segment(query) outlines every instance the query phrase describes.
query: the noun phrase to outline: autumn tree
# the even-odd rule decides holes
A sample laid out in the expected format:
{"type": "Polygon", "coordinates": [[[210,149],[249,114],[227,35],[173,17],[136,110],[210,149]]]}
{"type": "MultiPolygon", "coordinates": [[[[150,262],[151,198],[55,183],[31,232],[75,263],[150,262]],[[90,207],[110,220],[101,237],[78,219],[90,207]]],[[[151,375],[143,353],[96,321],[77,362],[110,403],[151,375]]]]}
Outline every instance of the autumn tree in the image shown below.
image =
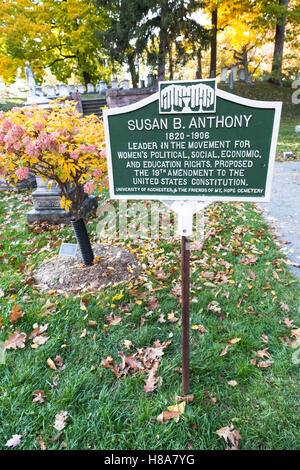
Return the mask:
{"type": "Polygon", "coordinates": [[[109,57],[113,66],[115,62],[121,65],[125,64],[128,66],[131,76],[133,86],[135,89],[138,85],[139,78],[136,64],[144,50],[146,46],[146,39],[138,34],[139,25],[148,11],[148,2],[145,0],[132,1],[122,0],[93,0],[100,15],[104,8],[109,16],[109,25],[107,29],[103,30],[97,30],[95,34],[98,39],[101,46],[105,51],[109,57]],[[137,44],[137,37],[139,40],[137,44]]]}
{"type": "Polygon", "coordinates": [[[43,77],[46,67],[60,80],[65,80],[74,73],[81,77],[86,83],[95,81],[102,75],[106,73],[104,62],[104,56],[99,42],[94,34],[95,30],[102,31],[108,26],[108,16],[103,8],[100,15],[91,0],[17,0],[19,1],[9,0],[0,3],[0,75],[7,82],[13,82],[20,66],[24,66],[25,60],[29,61],[38,79],[43,77]]]}
{"type": "Polygon", "coordinates": [[[82,216],[82,204],[87,194],[92,194],[96,188],[102,189],[105,184],[106,170],[106,160],[104,150],[104,137],[103,122],[93,115],[84,117],[75,111],[75,103],[67,102],[60,106],[54,102],[50,111],[38,107],[24,108],[14,108],[6,113],[0,112],[0,176],[8,178],[11,183],[28,178],[29,171],[37,176],[41,176],[52,184],[57,184],[61,191],[61,207],[69,211],[72,217],[72,224],[86,265],[92,264],[93,255],[82,216]]]}

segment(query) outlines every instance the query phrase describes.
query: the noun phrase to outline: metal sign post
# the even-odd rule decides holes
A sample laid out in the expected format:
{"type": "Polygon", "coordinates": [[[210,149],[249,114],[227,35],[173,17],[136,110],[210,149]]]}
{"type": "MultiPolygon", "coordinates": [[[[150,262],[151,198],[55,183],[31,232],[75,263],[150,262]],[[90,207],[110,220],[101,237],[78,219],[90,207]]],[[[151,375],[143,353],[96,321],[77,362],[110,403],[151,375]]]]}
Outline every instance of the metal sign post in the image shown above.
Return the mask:
{"type": "Polygon", "coordinates": [[[189,314],[190,306],[190,252],[189,239],[183,235],[181,238],[181,298],[182,306],[181,304],[182,312],[182,391],[183,395],[187,395],[189,392],[189,365],[190,357],[189,334],[189,330],[190,316],[189,314]]]}
{"type": "Polygon", "coordinates": [[[163,200],[162,202],[166,205],[178,215],[178,221],[177,234],[181,236],[181,299],[182,321],[182,391],[183,395],[187,395],[189,392],[189,373],[190,351],[189,333],[190,327],[190,242],[189,238],[193,232],[193,215],[197,212],[205,209],[205,207],[209,205],[209,202],[196,201],[186,201],[163,200]]]}

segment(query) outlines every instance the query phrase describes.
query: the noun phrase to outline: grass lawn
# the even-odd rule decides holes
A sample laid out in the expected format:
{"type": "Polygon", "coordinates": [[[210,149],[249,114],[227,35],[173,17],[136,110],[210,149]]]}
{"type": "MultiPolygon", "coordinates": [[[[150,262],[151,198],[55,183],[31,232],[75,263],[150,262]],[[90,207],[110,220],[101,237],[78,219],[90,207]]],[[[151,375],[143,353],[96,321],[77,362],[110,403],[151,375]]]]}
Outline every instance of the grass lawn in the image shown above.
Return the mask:
{"type": "MultiPolygon", "coordinates": [[[[49,449],[225,449],[226,443],[215,432],[231,424],[241,433],[240,449],[299,449],[297,438],[299,365],[291,360],[295,350],[289,344],[299,338],[299,284],[289,271],[284,258],[275,245],[266,225],[253,205],[249,203],[217,203],[207,209],[209,237],[205,241],[203,251],[192,251],[191,256],[191,389],[195,401],[187,404],[177,423],[173,418],[166,424],[157,421],[158,415],[176,403],[176,396],[181,394],[181,350],[180,303],[174,293],[180,274],[180,245],[178,239],[162,240],[118,241],[139,256],[143,268],[139,279],[81,295],[59,295],[54,292],[41,292],[32,285],[35,267],[45,258],[57,254],[62,241],[75,242],[70,227],[62,227],[49,231],[34,230],[25,223],[25,215],[31,204],[28,193],[11,194],[2,193],[0,204],[0,264],[0,313],[2,324],[0,338],[3,342],[16,329],[27,334],[24,348],[6,351],[6,364],[0,365],[0,449],[15,433],[22,436],[18,449],[38,449],[45,446],[49,449]],[[146,373],[133,368],[117,380],[115,372],[100,363],[110,355],[117,364],[121,364],[120,352],[128,358],[142,348],[150,347],[156,341],[172,340],[165,349],[157,374],[163,381],[153,392],[144,393],[146,373]],[[29,337],[35,323],[42,325],[48,322],[48,341],[34,349],[29,337]],[[55,418],[62,411],[69,413],[65,427],[60,433],[54,428],[55,418]],[[15,304],[25,314],[13,326],[9,319],[15,304]],[[32,402],[35,390],[41,390],[47,395],[43,403],[32,402]],[[47,365],[47,358],[54,360],[59,355],[62,360],[55,370],[47,365]],[[149,309],[149,297],[155,297],[158,305],[149,309]],[[106,318],[112,314],[117,320],[114,325],[106,318]],[[96,328],[88,326],[90,319],[97,322],[96,328]],[[230,340],[234,340],[224,353],[220,355],[230,340]],[[167,280],[157,275],[162,269],[167,280]],[[236,381],[237,385],[231,386],[228,381],[236,381]]],[[[98,241],[95,218],[87,224],[93,240],[98,241]]]]}

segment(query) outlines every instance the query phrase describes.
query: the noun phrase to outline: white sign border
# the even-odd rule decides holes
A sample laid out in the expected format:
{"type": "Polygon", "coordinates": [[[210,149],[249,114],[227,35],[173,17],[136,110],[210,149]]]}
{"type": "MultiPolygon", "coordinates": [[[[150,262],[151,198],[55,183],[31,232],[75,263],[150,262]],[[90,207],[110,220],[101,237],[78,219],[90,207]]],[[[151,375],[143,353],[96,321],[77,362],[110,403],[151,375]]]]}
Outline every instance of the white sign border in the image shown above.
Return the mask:
{"type": "Polygon", "coordinates": [[[205,196],[183,195],[166,195],[162,194],[156,195],[123,195],[115,194],[114,189],[114,184],[111,153],[109,126],[108,120],[109,116],[123,114],[139,109],[159,99],[159,91],[148,97],[135,103],[122,107],[107,109],[103,110],[104,129],[105,133],[107,163],[108,167],[109,186],[110,198],[117,200],[194,200],[211,202],[215,201],[250,202],[269,202],[271,197],[271,190],[274,166],[282,106],[282,102],[258,101],[238,96],[216,88],[216,99],[219,97],[225,100],[255,108],[259,108],[274,109],[275,111],[269,158],[269,163],[266,181],[266,188],[264,197],[247,196],[243,197],[235,196],[205,196]]]}

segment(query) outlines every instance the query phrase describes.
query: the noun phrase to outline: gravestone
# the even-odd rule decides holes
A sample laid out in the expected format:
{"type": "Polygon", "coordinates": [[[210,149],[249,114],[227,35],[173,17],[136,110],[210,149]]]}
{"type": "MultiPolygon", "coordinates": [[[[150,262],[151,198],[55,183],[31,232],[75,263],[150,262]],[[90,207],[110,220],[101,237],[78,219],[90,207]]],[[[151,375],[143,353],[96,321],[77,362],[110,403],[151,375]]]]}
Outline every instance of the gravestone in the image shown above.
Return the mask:
{"type": "Polygon", "coordinates": [[[59,97],[63,97],[68,95],[69,93],[68,94],[68,89],[66,85],[64,84],[60,84],[59,87],[59,97]]]}
{"type": "Polygon", "coordinates": [[[248,74],[246,82],[252,85],[253,83],[252,79],[252,75],[251,72],[248,72],[248,74]]]}
{"type": "Polygon", "coordinates": [[[148,74],[147,79],[147,87],[152,87],[153,85],[153,76],[152,74],[148,74]]]}
{"type": "MultiPolygon", "coordinates": [[[[70,213],[61,208],[60,202],[61,200],[61,191],[54,181],[50,189],[48,188],[49,180],[43,181],[43,177],[37,177],[37,189],[32,193],[33,209],[27,213],[27,219],[28,223],[41,222],[47,222],[52,224],[71,223],[71,217],[70,213]]],[[[92,211],[97,208],[98,204],[97,198],[94,196],[86,196],[82,208],[82,217],[87,218],[92,211]]],[[[75,187],[73,193],[75,192],[75,187]]]]}
{"type": "Polygon", "coordinates": [[[47,98],[51,99],[52,98],[56,98],[56,93],[54,87],[49,85],[45,85],[44,90],[45,88],[45,93],[47,98]]]}
{"type": "Polygon", "coordinates": [[[108,89],[107,84],[105,80],[103,80],[99,82],[99,93],[101,94],[105,94],[107,90],[108,89]]]}
{"type": "Polygon", "coordinates": [[[43,91],[41,86],[36,86],[36,96],[42,97],[43,95],[44,97],[43,91]]]}
{"type": "Polygon", "coordinates": [[[222,67],[221,70],[221,74],[220,81],[224,83],[227,81],[228,69],[227,67],[222,67]]]}
{"type": "Polygon", "coordinates": [[[73,84],[69,84],[68,87],[69,94],[71,94],[71,93],[75,92],[75,86],[73,84]]]}
{"type": "Polygon", "coordinates": [[[145,88],[145,81],[144,80],[140,80],[140,88],[145,88]]]}
{"type": "Polygon", "coordinates": [[[246,76],[245,74],[245,70],[246,69],[242,68],[238,70],[238,77],[239,81],[245,81],[246,76]]]}
{"type": "Polygon", "coordinates": [[[231,70],[233,77],[233,81],[236,81],[237,79],[238,66],[237,65],[233,65],[231,68],[231,70]]]}
{"type": "Polygon", "coordinates": [[[300,125],[296,125],[298,126],[295,126],[295,131],[296,133],[300,133],[300,125]]]}
{"type": "Polygon", "coordinates": [[[112,81],[111,79],[111,87],[114,89],[118,89],[118,81],[117,79],[113,79],[112,81]]]}
{"type": "Polygon", "coordinates": [[[129,88],[129,80],[125,79],[123,80],[122,81],[122,86],[123,90],[128,90],[129,88]]]}
{"type": "Polygon", "coordinates": [[[231,69],[229,76],[229,87],[232,91],[234,88],[234,82],[233,73],[231,69]]]}
{"type": "Polygon", "coordinates": [[[90,94],[94,93],[95,91],[93,84],[89,83],[87,85],[87,93],[90,94]]]}
{"type": "Polygon", "coordinates": [[[80,94],[84,94],[85,93],[85,89],[84,85],[80,84],[77,85],[77,90],[80,94]]]}

